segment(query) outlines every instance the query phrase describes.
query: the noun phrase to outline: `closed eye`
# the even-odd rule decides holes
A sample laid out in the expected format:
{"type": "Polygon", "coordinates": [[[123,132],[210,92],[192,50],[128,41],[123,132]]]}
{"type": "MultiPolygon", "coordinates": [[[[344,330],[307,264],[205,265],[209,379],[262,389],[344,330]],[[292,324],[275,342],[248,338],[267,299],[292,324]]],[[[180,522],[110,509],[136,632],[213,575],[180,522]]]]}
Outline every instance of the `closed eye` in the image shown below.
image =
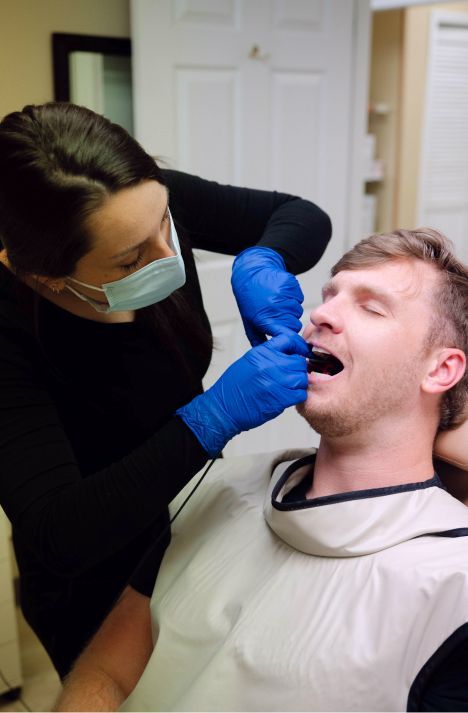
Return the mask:
{"type": "Polygon", "coordinates": [[[138,267],[143,261],[143,255],[144,254],[140,253],[135,261],[132,262],[124,265],[120,265],[119,267],[122,271],[127,273],[130,272],[138,267]]]}
{"type": "MultiPolygon", "coordinates": [[[[141,265],[144,260],[144,251],[148,242],[146,241],[139,246],[141,251],[140,251],[136,260],[130,263],[119,265],[119,269],[126,273],[130,273],[141,265]]],[[[167,205],[163,218],[162,217],[161,225],[165,223],[169,223],[169,208],[167,205]]],[[[170,232],[166,241],[167,243],[170,238],[170,232]]]]}
{"type": "Polygon", "coordinates": [[[385,315],[383,312],[370,305],[362,305],[363,309],[367,312],[374,315],[384,317],[385,315]]]}

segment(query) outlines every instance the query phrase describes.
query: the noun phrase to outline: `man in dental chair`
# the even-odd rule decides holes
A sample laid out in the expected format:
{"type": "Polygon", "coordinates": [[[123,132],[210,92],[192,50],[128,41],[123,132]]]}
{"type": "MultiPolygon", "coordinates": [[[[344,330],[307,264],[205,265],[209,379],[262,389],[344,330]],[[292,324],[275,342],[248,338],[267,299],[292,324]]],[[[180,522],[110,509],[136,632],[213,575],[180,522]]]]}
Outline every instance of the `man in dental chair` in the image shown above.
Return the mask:
{"type": "Polygon", "coordinates": [[[433,446],[446,459],[468,470],[466,422],[462,425],[467,397],[466,355],[468,348],[468,268],[455,258],[449,242],[436,231],[426,229],[373,236],[360,242],[338,262],[302,337],[318,352],[329,354],[310,361],[308,397],[297,410],[321,436],[319,449],[219,460],[176,521],[151,602],[129,587],[74,667],[58,705],[59,710],[105,710],[248,711],[337,711],[468,710],[468,508],[448,493],[433,468],[433,446]]]}

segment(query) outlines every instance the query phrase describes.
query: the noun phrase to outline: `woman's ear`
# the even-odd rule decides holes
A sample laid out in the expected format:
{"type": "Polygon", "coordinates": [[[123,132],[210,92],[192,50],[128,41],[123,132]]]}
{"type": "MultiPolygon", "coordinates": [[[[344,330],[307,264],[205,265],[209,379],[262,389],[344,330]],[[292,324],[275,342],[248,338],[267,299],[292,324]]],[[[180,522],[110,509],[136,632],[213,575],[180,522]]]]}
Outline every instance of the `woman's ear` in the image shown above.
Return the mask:
{"type": "MultiPolygon", "coordinates": [[[[64,278],[54,278],[38,275],[29,275],[28,278],[29,279],[44,286],[56,294],[61,292],[65,289],[66,281],[64,278]]],[[[10,270],[14,271],[10,263],[5,249],[0,251],[0,262],[3,262],[10,270]]]]}
{"type": "Polygon", "coordinates": [[[56,294],[62,292],[65,288],[66,282],[64,278],[52,278],[39,275],[31,275],[32,279],[44,286],[56,294]]]}
{"type": "Polygon", "coordinates": [[[429,394],[437,394],[446,392],[458,383],[463,376],[466,368],[466,356],[462,350],[455,348],[444,348],[437,352],[431,361],[428,372],[425,377],[422,383],[422,387],[423,391],[429,394]]]}

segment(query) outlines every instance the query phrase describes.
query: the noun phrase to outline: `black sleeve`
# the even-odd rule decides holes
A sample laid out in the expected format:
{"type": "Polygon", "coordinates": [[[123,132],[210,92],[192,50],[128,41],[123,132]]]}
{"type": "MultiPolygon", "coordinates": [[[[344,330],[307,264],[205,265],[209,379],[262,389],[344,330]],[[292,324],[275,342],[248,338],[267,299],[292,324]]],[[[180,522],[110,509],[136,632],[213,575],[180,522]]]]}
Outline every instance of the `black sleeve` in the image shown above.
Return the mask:
{"type": "Polygon", "coordinates": [[[282,256],[289,271],[296,274],[306,271],[315,265],[323,254],[331,235],[331,223],[327,214],[314,204],[306,200],[282,193],[227,186],[176,171],[164,170],[163,174],[169,190],[169,203],[174,219],[190,234],[193,247],[231,255],[236,255],[246,248],[256,245],[272,248],[282,256]]]}
{"type": "Polygon", "coordinates": [[[206,453],[190,429],[176,416],[149,439],[123,459],[86,478],[81,476],[70,445],[48,391],[41,384],[31,357],[31,347],[16,330],[2,327],[0,334],[0,502],[22,540],[52,572],[64,575],[75,575],[98,563],[119,550],[150,525],[188,481],[208,461],[206,453]]]}
{"type": "MultiPolygon", "coordinates": [[[[129,585],[138,592],[146,596],[151,597],[156,583],[156,578],[166,550],[169,545],[171,540],[169,514],[167,529],[163,531],[156,541],[152,543],[146,553],[140,561],[129,580],[129,585]]],[[[190,491],[184,499],[183,508],[185,506],[205,477],[214,462],[212,460],[200,476],[197,476],[197,482],[192,484],[190,491]]],[[[182,509],[181,505],[177,511],[177,515],[182,509]]]]}
{"type": "Polygon", "coordinates": [[[420,706],[416,710],[427,711],[468,711],[468,640],[464,639],[438,664],[431,674],[422,694],[420,706]]]}

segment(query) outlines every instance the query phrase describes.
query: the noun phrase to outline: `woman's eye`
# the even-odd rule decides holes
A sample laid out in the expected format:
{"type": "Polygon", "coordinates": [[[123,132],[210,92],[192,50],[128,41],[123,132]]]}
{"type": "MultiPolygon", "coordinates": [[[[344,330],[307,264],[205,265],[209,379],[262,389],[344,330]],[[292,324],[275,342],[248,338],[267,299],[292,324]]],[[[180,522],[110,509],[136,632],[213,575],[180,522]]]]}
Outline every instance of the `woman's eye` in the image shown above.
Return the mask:
{"type": "Polygon", "coordinates": [[[140,265],[143,259],[143,255],[139,253],[139,255],[135,261],[131,263],[119,266],[122,271],[126,272],[130,272],[136,268],[140,265]]]}
{"type": "Polygon", "coordinates": [[[169,210],[169,206],[167,206],[161,222],[161,226],[162,225],[165,223],[169,223],[169,217],[170,213],[169,210]]]}

